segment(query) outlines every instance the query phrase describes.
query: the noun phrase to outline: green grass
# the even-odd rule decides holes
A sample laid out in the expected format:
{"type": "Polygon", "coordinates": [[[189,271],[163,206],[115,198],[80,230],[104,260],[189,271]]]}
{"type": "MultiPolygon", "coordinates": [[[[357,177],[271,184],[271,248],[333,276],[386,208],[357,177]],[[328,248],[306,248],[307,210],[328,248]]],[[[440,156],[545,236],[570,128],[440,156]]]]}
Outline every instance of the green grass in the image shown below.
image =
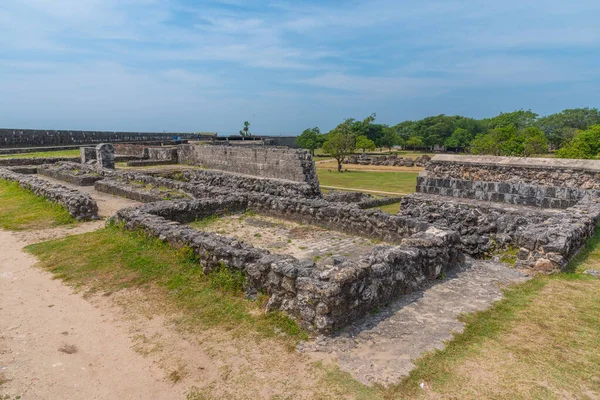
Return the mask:
{"type": "Polygon", "coordinates": [[[325,187],[329,186],[348,189],[363,190],[379,191],[402,194],[409,194],[414,192],[416,187],[416,179],[419,173],[405,172],[382,172],[360,171],[349,171],[340,173],[335,171],[330,172],[326,170],[317,170],[318,177],[321,185],[325,187]]]}
{"type": "Polygon", "coordinates": [[[387,213],[392,214],[398,214],[398,213],[400,209],[400,203],[395,203],[391,204],[378,207],[375,208],[378,209],[379,209],[387,213]]]}
{"type": "Polygon", "coordinates": [[[70,150],[44,151],[40,152],[26,153],[15,154],[5,155],[0,155],[0,159],[9,158],[50,158],[73,157],[77,157],[81,154],[79,149],[72,149],[70,150]]]}
{"type": "Polygon", "coordinates": [[[162,302],[183,314],[179,322],[188,327],[199,327],[206,328],[217,327],[240,335],[253,334],[257,337],[274,337],[284,331],[286,339],[293,343],[308,336],[295,322],[279,313],[263,314],[260,310],[260,301],[252,302],[245,299],[242,292],[244,278],[240,272],[231,272],[223,267],[208,275],[204,274],[196,256],[189,248],[176,249],[167,244],[138,232],[127,231],[118,226],[112,225],[98,231],[28,246],[26,250],[40,258],[39,265],[73,286],[92,292],[104,292],[109,293],[126,288],[155,287],[162,289],[156,303],[162,302]]]}
{"type": "Polygon", "coordinates": [[[41,229],[74,223],[75,219],[71,217],[67,209],[56,203],[51,202],[45,198],[34,195],[33,193],[22,188],[15,182],[11,182],[0,179],[0,228],[9,230],[41,229]]]}

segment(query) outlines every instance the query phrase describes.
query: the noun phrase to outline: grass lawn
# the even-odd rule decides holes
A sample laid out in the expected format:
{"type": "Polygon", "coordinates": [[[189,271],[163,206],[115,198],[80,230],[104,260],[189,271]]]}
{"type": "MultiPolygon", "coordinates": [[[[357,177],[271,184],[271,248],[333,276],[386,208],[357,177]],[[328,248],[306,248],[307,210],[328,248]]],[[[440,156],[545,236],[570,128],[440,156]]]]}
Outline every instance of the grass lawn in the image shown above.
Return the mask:
{"type": "Polygon", "coordinates": [[[387,205],[378,207],[375,207],[387,213],[392,214],[397,214],[399,211],[400,207],[400,203],[395,203],[387,205]]]}
{"type": "Polygon", "coordinates": [[[330,172],[327,170],[318,169],[317,172],[321,186],[348,189],[378,191],[401,194],[407,194],[415,192],[417,172],[382,172],[360,171],[349,171],[341,173],[334,171],[330,172]]]}
{"type": "Polygon", "coordinates": [[[8,230],[43,229],[67,224],[74,223],[75,219],[71,217],[67,209],[58,204],[51,202],[44,198],[36,196],[33,193],[21,188],[16,182],[11,182],[0,179],[0,228],[8,230]]]}
{"type": "Polygon", "coordinates": [[[80,155],[80,149],[72,149],[70,150],[46,151],[29,153],[25,153],[5,155],[0,155],[0,159],[11,158],[48,158],[71,157],[76,157],[80,155]]]}
{"type": "Polygon", "coordinates": [[[188,248],[176,249],[167,244],[138,232],[127,231],[117,226],[108,226],[101,230],[29,246],[25,249],[40,258],[39,265],[72,285],[94,292],[110,293],[125,288],[134,288],[144,286],[154,286],[161,290],[167,303],[175,310],[188,312],[186,321],[208,328],[216,326],[241,335],[252,333],[264,336],[276,336],[283,331],[292,344],[307,336],[293,321],[279,313],[264,314],[260,310],[261,300],[254,302],[246,301],[242,292],[244,278],[241,273],[232,274],[225,268],[205,276],[193,253],[188,248]]]}

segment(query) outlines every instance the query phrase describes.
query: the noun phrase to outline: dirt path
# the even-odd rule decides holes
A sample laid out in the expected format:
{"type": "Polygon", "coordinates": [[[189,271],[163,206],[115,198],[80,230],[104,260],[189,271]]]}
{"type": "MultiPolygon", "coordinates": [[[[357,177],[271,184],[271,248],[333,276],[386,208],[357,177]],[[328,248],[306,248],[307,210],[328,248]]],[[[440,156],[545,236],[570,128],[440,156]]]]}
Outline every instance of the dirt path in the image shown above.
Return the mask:
{"type": "Polygon", "coordinates": [[[179,397],[178,389],[163,380],[161,370],[149,359],[145,359],[131,349],[131,341],[122,327],[102,311],[47,274],[32,267],[36,259],[21,250],[25,242],[12,232],[0,231],[0,325],[0,371],[8,381],[0,387],[0,394],[19,395],[24,399],[170,399],[179,397]]]}

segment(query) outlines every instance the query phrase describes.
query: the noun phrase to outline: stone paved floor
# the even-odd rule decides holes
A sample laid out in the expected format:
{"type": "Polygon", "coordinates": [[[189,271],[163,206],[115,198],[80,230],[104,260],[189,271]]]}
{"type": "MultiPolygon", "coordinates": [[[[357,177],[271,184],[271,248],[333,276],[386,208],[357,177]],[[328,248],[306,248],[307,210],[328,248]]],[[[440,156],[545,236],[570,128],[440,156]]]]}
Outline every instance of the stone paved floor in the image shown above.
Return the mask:
{"type": "Polygon", "coordinates": [[[425,289],[403,297],[398,301],[376,315],[368,317],[346,328],[334,337],[320,336],[314,341],[299,345],[299,350],[311,354],[318,359],[333,357],[338,361],[341,369],[348,372],[359,381],[366,384],[380,383],[385,384],[396,383],[414,367],[413,361],[430,350],[443,348],[445,341],[451,339],[453,332],[461,332],[464,324],[456,319],[462,313],[469,313],[488,308],[492,303],[502,298],[501,288],[512,283],[522,282],[528,279],[525,275],[498,262],[469,260],[469,265],[458,270],[449,272],[444,280],[437,281],[425,289]]]}
{"type": "Polygon", "coordinates": [[[312,259],[318,266],[331,265],[333,257],[339,257],[356,258],[370,253],[376,244],[373,240],[324,229],[310,225],[305,225],[276,218],[257,215],[252,216],[242,215],[233,215],[223,217],[200,226],[192,224],[200,229],[217,233],[230,237],[234,237],[252,246],[265,249],[275,254],[284,254],[291,255],[299,259],[312,259]]]}

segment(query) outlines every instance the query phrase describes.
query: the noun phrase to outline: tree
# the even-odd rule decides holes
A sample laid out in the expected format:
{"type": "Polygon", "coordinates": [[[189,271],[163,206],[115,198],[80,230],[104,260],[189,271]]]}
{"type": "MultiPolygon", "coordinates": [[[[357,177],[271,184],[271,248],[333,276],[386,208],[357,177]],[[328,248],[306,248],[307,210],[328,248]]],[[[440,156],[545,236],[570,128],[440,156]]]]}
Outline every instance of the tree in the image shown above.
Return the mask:
{"type": "Polygon", "coordinates": [[[383,134],[380,140],[380,147],[386,147],[391,150],[392,147],[401,144],[401,139],[395,128],[385,127],[383,130],[383,134]]]}
{"type": "Polygon", "coordinates": [[[246,138],[247,137],[252,137],[252,134],[249,132],[250,122],[245,120],[243,129],[239,131],[239,133],[242,137],[246,138]]]}
{"type": "Polygon", "coordinates": [[[424,147],[426,145],[425,144],[422,138],[418,136],[414,135],[410,137],[409,137],[407,141],[406,142],[406,146],[411,148],[413,150],[416,148],[424,147]]]}
{"type": "Polygon", "coordinates": [[[348,155],[352,154],[356,148],[356,137],[351,130],[352,119],[348,119],[329,132],[327,140],[323,143],[323,149],[326,153],[335,158],[338,164],[338,172],[342,172],[342,163],[348,155]]]}
{"type": "Polygon", "coordinates": [[[356,149],[360,149],[364,152],[367,150],[374,150],[376,147],[374,142],[370,139],[365,136],[358,136],[356,139],[356,149]]]}
{"type": "Polygon", "coordinates": [[[548,141],[543,131],[536,127],[530,127],[525,129],[523,133],[524,137],[523,142],[523,155],[527,157],[538,154],[546,154],[549,150],[548,141]]]}
{"type": "Polygon", "coordinates": [[[529,127],[522,129],[518,129],[512,124],[507,126],[493,129],[489,133],[476,137],[471,144],[471,151],[475,154],[488,154],[506,156],[529,156],[548,152],[548,143],[543,133],[539,128],[533,127],[529,127]]]}
{"type": "Polygon", "coordinates": [[[576,135],[568,144],[556,152],[556,157],[561,158],[573,158],[592,159],[597,158],[600,151],[600,125],[594,125],[576,135]]]}
{"type": "Polygon", "coordinates": [[[445,140],[444,145],[448,148],[468,148],[473,138],[467,129],[461,128],[460,127],[455,129],[451,136],[445,140]]]}
{"type": "Polygon", "coordinates": [[[318,127],[310,129],[305,129],[301,135],[296,138],[296,144],[301,148],[310,150],[311,153],[314,157],[314,150],[319,147],[322,143],[319,137],[322,136],[318,127]]]}
{"type": "Polygon", "coordinates": [[[481,120],[483,123],[487,125],[488,129],[504,128],[512,125],[512,126],[518,130],[534,125],[535,122],[538,115],[530,110],[525,111],[521,109],[510,113],[501,113],[495,117],[481,120]]]}
{"type": "Polygon", "coordinates": [[[536,126],[543,130],[550,143],[554,148],[558,148],[566,144],[581,130],[585,130],[593,125],[600,124],[600,110],[593,108],[577,108],[575,109],[566,109],[558,113],[552,114],[538,119],[536,126]]]}

